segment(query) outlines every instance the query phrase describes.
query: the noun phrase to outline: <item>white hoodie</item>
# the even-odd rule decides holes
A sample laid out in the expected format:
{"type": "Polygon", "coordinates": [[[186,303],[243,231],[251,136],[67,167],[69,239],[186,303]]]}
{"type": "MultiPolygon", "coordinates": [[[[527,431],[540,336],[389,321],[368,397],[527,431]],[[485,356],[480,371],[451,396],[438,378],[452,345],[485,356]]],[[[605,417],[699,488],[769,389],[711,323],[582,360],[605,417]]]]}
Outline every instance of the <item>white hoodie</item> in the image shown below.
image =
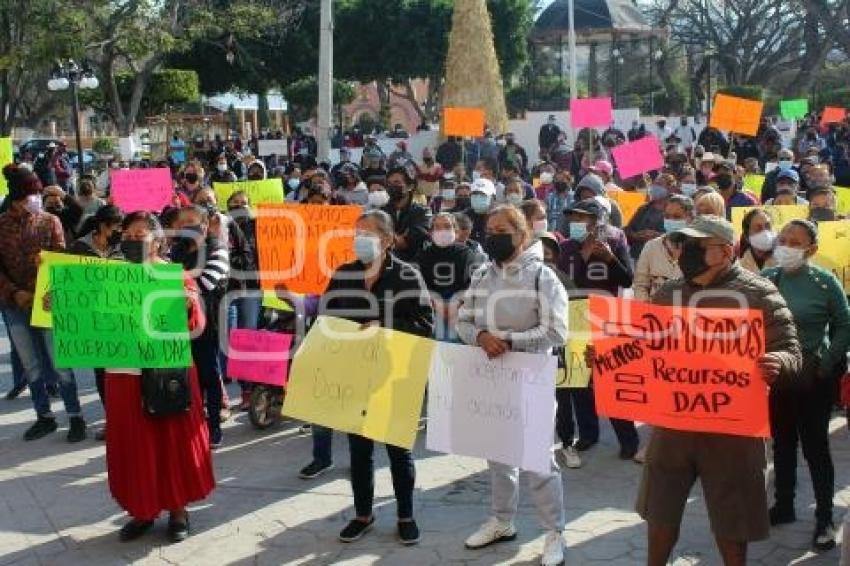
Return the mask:
{"type": "Polygon", "coordinates": [[[469,345],[477,345],[477,337],[484,330],[499,338],[509,340],[513,351],[536,353],[546,353],[554,347],[564,346],[568,334],[567,308],[567,293],[557,276],[551,269],[543,264],[543,246],[538,240],[511,262],[500,267],[493,262],[486,263],[474,274],[469,288],[464,295],[459,311],[456,327],[460,340],[469,345]]]}

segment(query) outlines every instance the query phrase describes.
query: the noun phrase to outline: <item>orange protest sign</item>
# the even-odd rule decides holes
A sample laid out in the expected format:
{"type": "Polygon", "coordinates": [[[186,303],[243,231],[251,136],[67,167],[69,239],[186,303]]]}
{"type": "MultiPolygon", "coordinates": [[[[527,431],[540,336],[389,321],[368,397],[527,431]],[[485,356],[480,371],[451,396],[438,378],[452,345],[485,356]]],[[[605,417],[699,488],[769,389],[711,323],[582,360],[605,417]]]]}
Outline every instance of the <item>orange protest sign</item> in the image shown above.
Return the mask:
{"type": "Polygon", "coordinates": [[[472,137],[480,137],[484,135],[485,119],[485,113],[483,109],[479,108],[451,107],[443,109],[443,130],[445,135],[449,136],[472,137]]]}
{"type": "Polygon", "coordinates": [[[822,113],[821,120],[821,125],[824,125],[832,123],[840,122],[844,120],[846,116],[846,110],[841,107],[825,107],[822,113]]]}
{"type": "Polygon", "coordinates": [[[741,98],[723,94],[717,94],[712,109],[710,120],[710,126],[719,129],[741,134],[753,136],[757,134],[763,107],[763,102],[741,98]]]}
{"type": "Polygon", "coordinates": [[[628,224],[641,206],[646,203],[646,195],[642,193],[626,191],[610,190],[607,193],[608,198],[617,203],[622,213],[623,219],[623,227],[628,224]]]}
{"type": "Polygon", "coordinates": [[[639,421],[666,428],[754,437],[768,437],[770,433],[768,417],[768,391],[755,361],[764,353],[765,330],[762,314],[758,310],[670,307],[608,297],[590,296],[592,339],[595,351],[592,367],[597,412],[608,417],[639,421]]]}
{"type": "Polygon", "coordinates": [[[290,292],[302,294],[321,294],[336,269],[343,264],[354,260],[353,246],[354,228],[357,219],[362,213],[361,206],[337,206],[290,204],[266,204],[259,206],[257,214],[257,234],[261,284],[262,290],[273,291],[278,284],[283,283],[290,292]]]}

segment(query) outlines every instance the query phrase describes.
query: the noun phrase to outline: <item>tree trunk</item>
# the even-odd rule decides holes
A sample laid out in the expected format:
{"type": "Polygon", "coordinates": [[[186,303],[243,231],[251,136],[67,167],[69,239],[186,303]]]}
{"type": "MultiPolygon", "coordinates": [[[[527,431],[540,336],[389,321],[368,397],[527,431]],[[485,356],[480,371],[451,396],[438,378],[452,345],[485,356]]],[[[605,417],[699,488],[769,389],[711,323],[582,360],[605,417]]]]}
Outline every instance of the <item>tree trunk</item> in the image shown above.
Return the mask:
{"type": "Polygon", "coordinates": [[[703,90],[702,81],[708,68],[708,59],[704,58],[695,71],[693,68],[693,54],[689,53],[688,58],[690,95],[691,103],[691,112],[695,116],[703,111],[703,104],[707,90],[703,90]]]}
{"type": "Polygon", "coordinates": [[[391,103],[390,98],[392,90],[389,81],[380,81],[379,79],[376,83],[380,106],[378,119],[379,123],[385,130],[389,130],[391,127],[390,123],[391,117],[391,103]]]}
{"type": "Polygon", "coordinates": [[[664,86],[667,98],[669,113],[680,113],[684,108],[684,99],[675,87],[670,71],[667,64],[669,52],[665,49],[661,59],[657,61],[657,66],[658,76],[664,86]]]}
{"type": "Polygon", "coordinates": [[[411,79],[407,79],[402,85],[404,90],[400,92],[396,90],[392,90],[392,94],[409,101],[417,113],[420,121],[427,121],[428,116],[422,104],[417,100],[411,79]]]}
{"type": "Polygon", "coordinates": [[[833,44],[832,37],[828,32],[822,38],[819,30],[820,26],[819,18],[813,10],[809,10],[804,23],[803,40],[806,46],[802,60],[797,70],[794,80],[790,81],[783,91],[783,95],[787,97],[803,96],[810,92],[819,71],[823,66],[827,56],[833,44]]]}

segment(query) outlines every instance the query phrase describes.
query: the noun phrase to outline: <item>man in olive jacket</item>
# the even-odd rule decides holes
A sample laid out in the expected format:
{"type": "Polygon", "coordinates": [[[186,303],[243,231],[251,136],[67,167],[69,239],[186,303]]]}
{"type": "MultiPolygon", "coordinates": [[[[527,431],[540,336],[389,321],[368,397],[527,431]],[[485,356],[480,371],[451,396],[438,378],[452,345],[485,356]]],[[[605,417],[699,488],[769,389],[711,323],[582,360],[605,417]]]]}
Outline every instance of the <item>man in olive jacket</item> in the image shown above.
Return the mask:
{"type": "MultiPolygon", "coordinates": [[[[656,427],[649,445],[636,509],[648,523],[648,566],[666,565],[678,537],[683,512],[693,483],[700,478],[713,532],[725,566],[743,566],[746,562],[747,543],[767,538],[769,529],[765,476],[765,444],[762,439],[711,433],[681,431],[656,427]]],[[[763,313],[766,338],[765,354],[757,361],[763,378],[770,387],[787,387],[797,379],[802,366],[801,353],[791,312],[776,288],[769,280],[745,270],[736,263],[734,249],[734,232],[730,222],[715,216],[701,216],[690,225],[670,236],[681,241],[682,252],[679,262],[684,278],[665,283],[652,297],[653,304],[685,307],[758,309],[763,313]]]]}

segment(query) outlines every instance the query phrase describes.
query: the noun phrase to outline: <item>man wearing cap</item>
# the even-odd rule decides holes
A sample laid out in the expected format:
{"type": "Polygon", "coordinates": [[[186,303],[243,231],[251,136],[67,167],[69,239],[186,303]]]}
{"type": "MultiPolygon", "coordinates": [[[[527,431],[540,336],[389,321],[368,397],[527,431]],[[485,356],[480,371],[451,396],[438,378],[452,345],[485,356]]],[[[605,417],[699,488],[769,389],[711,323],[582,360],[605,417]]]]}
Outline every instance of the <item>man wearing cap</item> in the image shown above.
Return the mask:
{"type": "Polygon", "coordinates": [[[538,143],[540,151],[544,151],[548,153],[557,141],[561,131],[556,122],[556,118],[554,114],[550,114],[547,121],[540,129],[538,137],[538,143]]]}
{"type": "Polygon", "coordinates": [[[614,170],[613,165],[608,160],[597,160],[589,169],[590,172],[595,174],[600,177],[605,185],[607,191],[608,184],[612,183],[614,170]]]}
{"type": "Polygon", "coordinates": [[[622,212],[617,202],[608,198],[603,179],[594,173],[588,173],[580,180],[575,189],[573,201],[578,202],[588,198],[597,196],[605,198],[611,203],[611,211],[609,217],[609,222],[611,226],[621,228],[623,224],[623,217],[622,212]]]}
{"type": "Polygon", "coordinates": [[[473,227],[470,234],[470,238],[480,243],[484,241],[488,212],[493,206],[496,195],[496,190],[495,186],[491,180],[483,177],[480,177],[471,183],[470,209],[463,211],[472,221],[473,227]]]}
{"type": "Polygon", "coordinates": [[[698,159],[697,182],[700,185],[708,185],[714,176],[714,169],[716,158],[712,152],[704,152],[702,156],[698,159]]]}
{"type": "Polygon", "coordinates": [[[505,146],[501,148],[499,156],[499,166],[502,167],[509,161],[514,162],[519,168],[523,175],[527,170],[529,161],[525,149],[517,143],[514,133],[508,132],[504,136],[505,146]]]}
{"type": "MultiPolygon", "coordinates": [[[[742,566],[746,563],[747,543],[767,538],[769,529],[765,474],[765,443],[762,439],[721,434],[673,430],[656,426],[649,442],[636,509],[648,524],[648,566],[665,566],[677,541],[684,509],[695,481],[700,479],[712,529],[725,566],[742,566]]],[[[682,307],[758,309],[764,316],[765,352],[757,361],[761,377],[770,387],[787,387],[794,382],[802,367],[800,348],[792,315],[783,298],[769,280],[745,270],[735,261],[735,236],[732,224],[718,216],[702,216],[695,219],[689,226],[671,233],[682,242],[679,263],[684,278],[666,282],[652,297],[653,304],[682,307]]]]}
{"type": "Polygon", "coordinates": [[[794,167],[794,153],[789,149],[783,148],[777,153],[778,160],[777,167],[765,175],[765,180],[762,187],[761,200],[765,203],[776,196],[779,174],[784,172],[793,171],[797,176],[796,184],[799,184],[799,176],[798,172],[794,167]]]}
{"type": "Polygon", "coordinates": [[[774,189],[775,197],[765,200],[763,204],[770,205],[809,205],[808,201],[799,195],[799,174],[792,168],[787,170],[779,171],[775,178],[774,189]]]}

